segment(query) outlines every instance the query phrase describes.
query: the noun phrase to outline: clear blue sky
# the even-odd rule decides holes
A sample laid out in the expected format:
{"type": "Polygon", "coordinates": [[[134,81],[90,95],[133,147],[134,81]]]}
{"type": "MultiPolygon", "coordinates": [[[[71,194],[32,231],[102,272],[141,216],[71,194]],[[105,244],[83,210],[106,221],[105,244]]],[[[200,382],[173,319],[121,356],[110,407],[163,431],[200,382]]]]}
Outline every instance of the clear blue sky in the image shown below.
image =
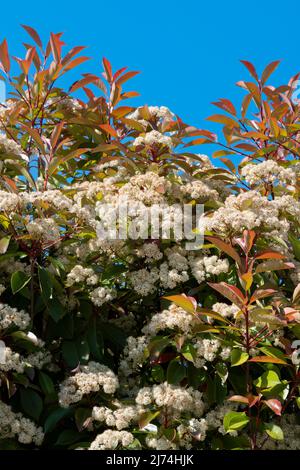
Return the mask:
{"type": "Polygon", "coordinates": [[[94,60],[79,67],[78,72],[90,71],[99,73],[101,57],[106,56],[115,67],[127,66],[134,70],[140,70],[141,74],[131,81],[131,87],[140,92],[142,97],[133,100],[131,104],[165,105],[178,114],[187,122],[196,126],[212,129],[212,123],[205,122],[205,118],[218,110],[209,103],[221,97],[228,98],[239,104],[244,93],[234,85],[236,81],[249,78],[247,70],[239,63],[239,59],[251,60],[260,72],[268,62],[282,58],[282,63],[275,76],[277,84],[283,83],[292,75],[300,70],[298,21],[299,3],[295,1],[283,2],[264,0],[247,2],[214,0],[209,1],[193,0],[116,0],[112,1],[92,0],[78,2],[74,0],[24,1],[15,0],[1,4],[1,36],[7,38],[11,52],[15,55],[22,54],[20,44],[28,39],[25,31],[20,27],[21,23],[31,25],[39,31],[42,37],[46,38],[49,32],[65,32],[64,38],[69,46],[88,45],[86,53],[94,60]]]}

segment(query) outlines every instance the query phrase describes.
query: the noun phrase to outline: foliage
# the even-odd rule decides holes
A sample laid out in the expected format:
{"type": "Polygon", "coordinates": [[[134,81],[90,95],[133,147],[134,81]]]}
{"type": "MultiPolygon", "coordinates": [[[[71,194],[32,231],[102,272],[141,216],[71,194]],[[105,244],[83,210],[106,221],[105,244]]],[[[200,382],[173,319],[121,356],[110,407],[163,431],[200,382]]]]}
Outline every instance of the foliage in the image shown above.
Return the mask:
{"type": "Polygon", "coordinates": [[[2,78],[10,88],[10,99],[0,108],[0,339],[5,349],[0,365],[0,449],[37,448],[98,449],[115,448],[196,449],[299,448],[299,357],[294,341],[300,338],[299,146],[300,107],[291,99],[297,75],[288,84],[276,88],[265,84],[279,63],[268,64],[260,79],[251,63],[243,61],[255,82],[238,82],[247,92],[239,115],[230,100],[222,99],[215,104],[228,114],[216,114],[208,119],[222,124],[225,141],[213,156],[220,158],[226,167],[216,168],[206,156],[185,151],[190,146],[218,142],[214,133],[187,125],[165,107],[135,107],[122,103],[138,94],[123,89],[126,82],[137,74],[124,68],[114,72],[108,60],[104,59],[102,76],[86,73],[66,90],[59,86],[59,78],[89,59],[81,54],[83,47],[75,47],[63,56],[62,34],[52,34],[45,48],[35,29],[24,26],[35,45],[25,44],[25,59],[14,58],[20,72],[16,73],[5,40],[0,47],[2,78]],[[177,204],[204,204],[205,243],[193,252],[185,249],[185,240],[178,240],[173,233],[169,239],[102,240],[96,235],[99,219],[108,222],[123,199],[150,207],[154,202],[172,207],[177,204]],[[234,154],[244,157],[237,169],[228,157],[234,154]],[[102,203],[111,203],[112,213],[101,212],[102,203]]]}

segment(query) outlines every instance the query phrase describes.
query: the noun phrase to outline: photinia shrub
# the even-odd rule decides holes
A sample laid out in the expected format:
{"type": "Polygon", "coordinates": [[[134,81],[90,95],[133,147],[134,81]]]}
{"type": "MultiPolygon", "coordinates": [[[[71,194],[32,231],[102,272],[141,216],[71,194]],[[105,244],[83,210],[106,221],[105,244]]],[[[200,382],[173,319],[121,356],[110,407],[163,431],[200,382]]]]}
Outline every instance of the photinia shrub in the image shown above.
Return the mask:
{"type": "Polygon", "coordinates": [[[300,145],[300,106],[293,96],[298,76],[293,77],[287,85],[275,87],[266,84],[279,62],[269,64],[260,77],[251,63],[242,60],[254,81],[237,83],[246,91],[240,113],[227,98],[214,103],[222,112],[207,119],[223,125],[223,141],[213,132],[188,125],[164,106],[129,106],[126,101],[139,95],[123,89],[136,73],[123,68],[115,72],[106,58],[100,76],[86,72],[65,90],[59,79],[89,58],[81,55],[83,47],[75,47],[65,54],[61,34],[52,34],[46,47],[34,29],[24,26],[34,44],[25,44],[25,58],[11,60],[6,40],[0,46],[1,75],[11,95],[0,107],[0,449],[14,449],[296,449],[300,448],[299,394],[300,294],[300,205],[299,201],[300,145]],[[206,238],[193,250],[170,228],[179,215],[178,206],[204,206],[200,225],[206,238]],[[125,200],[132,207],[127,228],[133,236],[116,239],[99,236],[99,226],[108,227],[125,200]],[[164,208],[161,225],[170,237],[141,237],[139,216],[152,210],[154,204],[164,208]],[[187,150],[204,143],[222,147],[213,153],[223,164],[217,168],[207,156],[187,150]],[[229,157],[235,155],[241,158],[237,167],[229,157]]]}

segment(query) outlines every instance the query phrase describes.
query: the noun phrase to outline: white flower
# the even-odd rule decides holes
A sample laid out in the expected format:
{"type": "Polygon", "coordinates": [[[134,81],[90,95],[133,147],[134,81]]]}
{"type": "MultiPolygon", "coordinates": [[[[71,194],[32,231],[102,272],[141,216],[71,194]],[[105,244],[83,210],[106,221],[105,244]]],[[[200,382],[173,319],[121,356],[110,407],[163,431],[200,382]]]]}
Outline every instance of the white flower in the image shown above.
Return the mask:
{"type": "Polygon", "coordinates": [[[279,164],[275,161],[271,160],[266,160],[266,161],[256,164],[251,163],[244,166],[241,172],[242,175],[249,184],[253,185],[261,183],[273,184],[278,182],[281,184],[287,184],[294,185],[296,181],[296,175],[292,168],[286,168],[279,164]]]}
{"type": "Polygon", "coordinates": [[[60,386],[59,397],[59,402],[61,406],[66,408],[71,404],[80,401],[84,395],[98,391],[102,388],[105,393],[112,394],[117,390],[119,384],[116,376],[107,366],[91,361],[86,365],[79,366],[79,371],[72,376],[68,377],[60,386]]]}
{"type": "Polygon", "coordinates": [[[24,417],[23,417],[21,413],[14,413],[11,408],[11,407],[0,401],[0,437],[1,439],[17,437],[19,442],[23,444],[28,444],[32,443],[32,442],[38,446],[42,443],[44,436],[43,432],[41,427],[37,427],[32,421],[24,417]]]}
{"type": "Polygon", "coordinates": [[[115,290],[104,287],[98,287],[90,293],[90,297],[93,304],[97,306],[101,306],[105,303],[109,302],[115,298],[117,294],[115,290]]]}
{"type": "Polygon", "coordinates": [[[126,448],[133,442],[134,436],[130,433],[126,431],[119,431],[107,430],[100,434],[96,438],[91,444],[88,450],[112,450],[117,448],[119,444],[126,448]]]}
{"type": "Polygon", "coordinates": [[[169,148],[171,151],[174,146],[172,139],[168,136],[163,134],[158,131],[154,130],[153,130],[149,132],[136,138],[133,143],[133,147],[137,147],[142,146],[150,147],[156,145],[161,146],[165,146],[169,148]]]}

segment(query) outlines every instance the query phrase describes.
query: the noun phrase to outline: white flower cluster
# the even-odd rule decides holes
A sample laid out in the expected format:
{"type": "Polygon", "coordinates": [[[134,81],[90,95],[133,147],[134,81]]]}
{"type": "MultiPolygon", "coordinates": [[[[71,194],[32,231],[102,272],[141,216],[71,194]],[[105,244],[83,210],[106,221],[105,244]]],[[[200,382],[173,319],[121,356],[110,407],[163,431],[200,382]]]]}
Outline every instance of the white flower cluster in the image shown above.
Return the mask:
{"type": "Polygon", "coordinates": [[[41,241],[46,244],[56,242],[57,244],[60,240],[60,232],[59,228],[53,218],[38,218],[26,224],[26,228],[32,239],[41,241]]]}
{"type": "Polygon", "coordinates": [[[148,147],[157,146],[165,146],[171,151],[174,146],[172,139],[172,138],[159,132],[160,131],[153,130],[143,135],[141,135],[134,140],[132,145],[135,148],[142,146],[148,147]]]}
{"type": "Polygon", "coordinates": [[[198,321],[197,317],[179,307],[172,303],[169,308],[165,310],[152,316],[150,321],[142,330],[145,335],[150,336],[154,336],[160,331],[168,329],[177,329],[184,333],[188,333],[197,325],[198,321]]]}
{"type": "Polygon", "coordinates": [[[10,347],[6,347],[4,355],[4,362],[0,362],[0,370],[4,371],[8,371],[12,370],[22,374],[28,366],[32,368],[42,369],[43,367],[51,362],[51,354],[47,351],[42,350],[40,351],[34,352],[25,357],[21,355],[17,352],[12,351],[10,347]]]}
{"type": "Polygon", "coordinates": [[[139,270],[131,272],[128,275],[129,280],[132,285],[134,289],[138,294],[142,296],[146,296],[151,293],[153,293],[156,289],[155,283],[159,278],[159,272],[157,268],[150,270],[143,268],[139,270]]]}
{"type": "MultiPolygon", "coordinates": [[[[171,122],[174,120],[175,116],[167,107],[163,106],[160,107],[156,106],[149,106],[148,105],[147,110],[150,115],[150,119],[148,120],[153,120],[160,121],[162,120],[166,122],[171,122]]],[[[139,107],[133,112],[128,115],[127,116],[128,119],[132,119],[146,125],[149,123],[144,119],[142,113],[143,107],[139,107]]]]}
{"type": "Polygon", "coordinates": [[[275,197],[275,200],[270,200],[266,197],[262,196],[257,191],[247,191],[236,196],[231,194],[225,201],[225,205],[217,210],[210,216],[206,215],[202,216],[201,225],[202,229],[215,232],[220,235],[239,234],[245,229],[255,229],[259,228],[267,236],[273,237],[278,236],[285,240],[287,239],[290,223],[289,221],[290,217],[299,218],[300,214],[300,203],[290,196],[275,197]]]}
{"type": "MultiPolygon", "coordinates": [[[[189,267],[196,280],[200,283],[212,275],[217,275],[228,272],[229,268],[229,264],[228,260],[219,258],[215,255],[209,256],[200,256],[196,257],[192,254],[185,256],[185,251],[176,245],[174,248],[165,250],[164,254],[167,256],[168,260],[163,262],[158,266],[143,268],[137,271],[128,272],[128,278],[134,290],[141,296],[146,296],[155,291],[157,286],[158,281],[162,287],[166,289],[173,289],[179,284],[187,282],[190,278],[189,267]]],[[[150,265],[150,260],[148,257],[147,264],[150,265]]]]}
{"type": "Polygon", "coordinates": [[[212,188],[206,183],[200,180],[195,180],[181,187],[183,194],[188,195],[193,199],[199,202],[205,202],[209,200],[212,201],[217,201],[221,199],[217,190],[212,188]]]}
{"type": "Polygon", "coordinates": [[[10,307],[9,305],[0,303],[0,331],[8,328],[12,325],[19,327],[19,329],[24,330],[27,328],[30,322],[30,316],[23,310],[19,311],[15,308],[10,307]]]}
{"type": "Polygon", "coordinates": [[[245,179],[251,186],[263,183],[272,184],[276,183],[292,185],[296,184],[296,175],[292,168],[286,168],[279,164],[273,160],[267,160],[257,164],[248,164],[242,168],[241,174],[245,179]]]}
{"type": "Polygon", "coordinates": [[[98,280],[98,276],[94,273],[93,269],[89,268],[84,268],[84,267],[80,265],[75,265],[68,274],[67,277],[66,285],[69,287],[75,284],[77,284],[81,283],[89,285],[93,285],[97,284],[98,280]]]}
{"type": "Polygon", "coordinates": [[[9,156],[15,156],[20,157],[23,161],[28,161],[28,157],[23,150],[19,144],[12,139],[8,138],[4,133],[0,132],[0,155],[3,154],[9,156]]]}
{"type": "Polygon", "coordinates": [[[208,277],[211,275],[217,275],[228,272],[229,268],[229,263],[226,258],[222,259],[217,257],[216,255],[211,255],[213,256],[208,256],[191,258],[190,263],[192,273],[196,280],[200,283],[204,281],[208,277]]]}
{"type": "Polygon", "coordinates": [[[188,424],[180,424],[177,428],[179,439],[179,447],[186,449],[192,449],[192,442],[194,438],[198,441],[204,441],[206,437],[206,434],[208,427],[206,420],[204,418],[200,419],[193,418],[188,421],[188,424]]]}
{"type": "Polygon", "coordinates": [[[105,287],[98,287],[90,293],[90,297],[93,304],[97,306],[102,306],[103,304],[111,301],[116,297],[117,293],[114,289],[112,289],[105,287]]]}
{"type": "Polygon", "coordinates": [[[174,268],[169,270],[169,266],[167,262],[165,262],[160,265],[159,272],[159,279],[161,284],[164,288],[171,289],[175,288],[177,284],[183,283],[188,281],[189,280],[189,276],[187,272],[185,271],[180,271],[174,268]]]}
{"type": "Polygon", "coordinates": [[[114,410],[105,406],[101,407],[94,407],[92,411],[92,418],[96,421],[101,422],[105,422],[107,426],[112,427],[116,427],[118,431],[129,427],[130,424],[138,422],[139,418],[144,410],[143,408],[136,406],[124,406],[120,403],[114,403],[114,406],[118,406],[118,408],[114,410]]]}
{"type": "Polygon", "coordinates": [[[221,342],[217,339],[206,339],[198,338],[194,341],[193,345],[195,349],[196,353],[196,357],[194,363],[196,368],[200,368],[204,366],[206,361],[211,362],[215,360],[218,355],[224,360],[229,358],[231,352],[231,348],[227,347],[222,347],[221,342]]]}
{"type": "Polygon", "coordinates": [[[79,371],[72,376],[68,377],[60,386],[59,397],[59,402],[61,406],[66,408],[71,404],[80,401],[84,395],[98,391],[101,389],[108,394],[114,394],[119,384],[116,375],[106,366],[102,364],[91,361],[86,365],[79,366],[79,371]]]}
{"type": "Polygon", "coordinates": [[[102,433],[98,435],[94,441],[91,444],[88,450],[112,450],[116,449],[120,445],[124,448],[128,447],[134,440],[134,436],[130,432],[126,431],[107,430],[102,433]]]}
{"type": "Polygon", "coordinates": [[[148,342],[147,338],[144,335],[136,338],[131,336],[127,338],[127,343],[123,351],[123,357],[120,362],[119,371],[126,377],[132,374],[143,362],[145,358],[145,352],[148,342]]]}
{"type": "MultiPolygon", "coordinates": [[[[67,211],[71,212],[74,210],[73,207],[74,204],[72,200],[63,193],[63,191],[55,189],[50,189],[45,191],[38,191],[30,193],[25,193],[25,199],[27,203],[31,203],[36,207],[41,207],[46,208],[51,207],[59,211],[67,211]]],[[[24,193],[21,194],[24,195],[24,193]]]]}
{"type": "Polygon", "coordinates": [[[233,304],[229,305],[225,303],[220,302],[213,304],[212,309],[217,313],[218,313],[224,317],[235,318],[237,314],[240,310],[237,306],[233,304]]]}
{"type": "Polygon", "coordinates": [[[148,447],[157,450],[177,450],[178,447],[177,447],[176,443],[172,442],[166,438],[167,437],[162,436],[158,438],[157,437],[147,436],[146,439],[146,443],[148,447]]]}
{"type": "Polygon", "coordinates": [[[165,381],[164,383],[150,387],[144,387],[140,389],[136,397],[136,403],[142,406],[155,405],[160,408],[164,408],[165,413],[166,413],[173,418],[180,416],[181,412],[188,413],[188,412],[197,417],[201,417],[205,407],[201,393],[191,387],[185,389],[185,388],[169,384],[165,381]]]}
{"type": "Polygon", "coordinates": [[[164,177],[150,171],[144,174],[139,174],[131,177],[129,182],[124,185],[119,189],[118,194],[121,202],[126,198],[129,202],[134,201],[141,202],[146,205],[159,204],[165,202],[165,196],[172,191],[172,184],[164,177]]]}
{"type": "Polygon", "coordinates": [[[7,212],[5,213],[14,212],[23,206],[23,202],[21,197],[18,195],[14,193],[1,190],[0,191],[0,212],[7,212]]]}
{"type": "Polygon", "coordinates": [[[157,244],[152,242],[153,243],[146,243],[144,244],[136,250],[137,254],[138,257],[142,258],[146,258],[144,262],[149,263],[154,260],[158,261],[159,260],[163,257],[163,253],[160,250],[157,244]]]}
{"type": "Polygon", "coordinates": [[[0,439],[11,438],[17,436],[19,442],[23,444],[28,444],[33,443],[38,446],[42,443],[44,436],[43,432],[41,427],[37,427],[32,421],[26,418],[20,413],[14,413],[11,408],[11,407],[1,401],[0,402],[0,439]]]}

